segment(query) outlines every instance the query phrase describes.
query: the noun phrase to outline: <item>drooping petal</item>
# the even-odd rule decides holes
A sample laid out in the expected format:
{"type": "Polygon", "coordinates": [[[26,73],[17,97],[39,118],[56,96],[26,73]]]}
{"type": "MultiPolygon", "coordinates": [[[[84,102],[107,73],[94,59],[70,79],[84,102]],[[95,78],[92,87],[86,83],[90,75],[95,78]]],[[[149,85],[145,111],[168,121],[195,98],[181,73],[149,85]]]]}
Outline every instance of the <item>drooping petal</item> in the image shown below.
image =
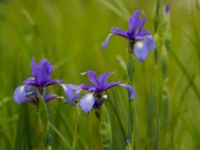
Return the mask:
{"type": "Polygon", "coordinates": [[[103,43],[102,42],[101,48],[104,49],[105,49],[109,42],[111,37],[113,34],[112,33],[108,35],[103,43]]]}
{"type": "Polygon", "coordinates": [[[106,85],[106,87],[104,87],[104,91],[105,91],[115,86],[119,86],[120,85],[120,81],[116,81],[118,82],[111,82],[106,85]]]}
{"type": "Polygon", "coordinates": [[[59,97],[59,96],[55,94],[47,94],[49,95],[44,95],[43,98],[45,102],[48,102],[54,99],[60,98],[59,97]]]}
{"type": "Polygon", "coordinates": [[[83,111],[87,113],[92,109],[95,102],[95,98],[93,94],[94,93],[91,93],[87,94],[81,98],[80,102],[80,106],[83,111]]]}
{"type": "Polygon", "coordinates": [[[144,42],[145,42],[148,49],[149,50],[154,50],[156,48],[156,44],[154,38],[151,36],[145,36],[144,38],[144,42]]]}
{"type": "Polygon", "coordinates": [[[113,34],[121,36],[127,39],[129,39],[129,37],[126,31],[124,31],[116,27],[116,28],[111,29],[111,33],[113,33],[113,34]]]}
{"type": "Polygon", "coordinates": [[[97,88],[96,87],[96,86],[89,84],[82,84],[82,88],[83,90],[87,90],[89,92],[95,92],[97,88]]]}
{"type": "Polygon", "coordinates": [[[35,91],[31,90],[34,88],[31,86],[21,85],[23,86],[20,86],[15,89],[13,97],[16,103],[21,104],[27,102],[32,101],[32,98],[36,96],[36,95],[35,91]]]}
{"type": "Polygon", "coordinates": [[[136,94],[132,86],[128,84],[120,84],[121,86],[127,89],[129,95],[129,99],[132,100],[135,98],[136,94]]]}
{"type": "Polygon", "coordinates": [[[65,93],[67,98],[66,98],[64,102],[66,103],[70,101],[73,102],[77,100],[79,98],[80,94],[80,89],[77,88],[81,86],[78,86],[70,84],[61,84],[62,87],[65,93]]]}
{"type": "Polygon", "coordinates": [[[93,83],[95,86],[99,86],[99,82],[95,72],[93,71],[88,71],[80,74],[83,75],[87,74],[88,76],[88,78],[92,84],[93,83]]]}
{"type": "Polygon", "coordinates": [[[37,82],[35,81],[34,77],[30,77],[24,81],[23,80],[23,84],[28,85],[37,86],[37,82]]]}
{"type": "Polygon", "coordinates": [[[143,61],[147,58],[149,50],[148,49],[145,42],[141,41],[137,41],[134,45],[134,53],[136,56],[140,61],[143,61]]]}
{"type": "Polygon", "coordinates": [[[137,29],[139,21],[139,17],[140,11],[138,8],[132,15],[129,21],[129,26],[128,24],[129,28],[129,32],[127,32],[131,35],[129,36],[133,36],[135,33],[137,29]]]}
{"type": "Polygon", "coordinates": [[[50,79],[49,81],[44,84],[44,86],[55,85],[60,84],[64,81],[56,79],[55,79],[50,79]]]}

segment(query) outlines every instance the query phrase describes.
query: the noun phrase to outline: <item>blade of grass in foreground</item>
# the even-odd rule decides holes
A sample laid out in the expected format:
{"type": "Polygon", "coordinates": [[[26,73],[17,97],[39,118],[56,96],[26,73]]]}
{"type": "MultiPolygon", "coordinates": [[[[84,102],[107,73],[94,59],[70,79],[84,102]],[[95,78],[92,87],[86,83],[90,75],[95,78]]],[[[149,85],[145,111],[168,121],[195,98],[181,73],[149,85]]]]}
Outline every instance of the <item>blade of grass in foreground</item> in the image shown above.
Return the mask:
{"type": "Polygon", "coordinates": [[[15,144],[15,150],[24,150],[28,149],[31,150],[32,148],[32,144],[31,137],[32,137],[31,133],[32,133],[30,125],[29,114],[28,116],[29,112],[28,107],[26,104],[22,104],[24,105],[21,105],[20,111],[18,124],[17,131],[16,139],[15,144]]]}

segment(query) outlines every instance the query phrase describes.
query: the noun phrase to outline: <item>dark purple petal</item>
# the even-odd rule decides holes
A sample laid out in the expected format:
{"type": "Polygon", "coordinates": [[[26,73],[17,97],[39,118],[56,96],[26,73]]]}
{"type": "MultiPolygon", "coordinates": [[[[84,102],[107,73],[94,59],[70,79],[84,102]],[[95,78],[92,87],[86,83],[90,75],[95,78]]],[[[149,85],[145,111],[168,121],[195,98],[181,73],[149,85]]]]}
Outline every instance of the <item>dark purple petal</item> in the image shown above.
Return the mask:
{"type": "Polygon", "coordinates": [[[54,94],[47,94],[49,95],[44,95],[43,98],[45,102],[48,102],[54,99],[60,98],[58,95],[54,94]]]}
{"type": "Polygon", "coordinates": [[[151,35],[151,32],[148,30],[142,30],[135,36],[144,36],[151,35]]]}
{"type": "Polygon", "coordinates": [[[80,95],[80,89],[78,90],[75,89],[79,89],[77,88],[81,86],[78,86],[70,84],[61,84],[62,87],[65,93],[67,98],[66,99],[64,102],[66,103],[70,101],[73,102],[77,100],[80,95]]]}
{"type": "Polygon", "coordinates": [[[129,99],[132,100],[135,98],[136,94],[132,86],[128,84],[119,84],[122,86],[127,89],[129,95],[129,99]]]}
{"type": "Polygon", "coordinates": [[[142,10],[143,18],[141,19],[139,19],[138,23],[139,31],[140,33],[143,29],[143,27],[146,21],[146,17],[143,11],[142,10]]]}
{"type": "Polygon", "coordinates": [[[148,49],[149,50],[154,50],[156,48],[156,44],[154,38],[151,36],[145,36],[144,38],[144,42],[145,42],[148,49]]]}
{"type": "Polygon", "coordinates": [[[45,86],[54,85],[60,84],[64,81],[55,79],[50,79],[49,81],[45,83],[45,86]]]}
{"type": "Polygon", "coordinates": [[[148,49],[145,42],[141,41],[137,41],[134,45],[134,53],[136,56],[140,61],[143,61],[147,58],[149,50],[148,49]]]}
{"type": "Polygon", "coordinates": [[[113,34],[109,34],[106,38],[104,42],[102,43],[101,48],[104,49],[105,49],[109,42],[111,37],[113,34]]]}
{"type": "Polygon", "coordinates": [[[114,73],[107,73],[109,72],[102,74],[99,76],[100,87],[98,88],[103,88],[107,85],[108,77],[114,73]]]}
{"type": "Polygon", "coordinates": [[[112,82],[108,83],[104,89],[104,91],[105,91],[115,86],[119,86],[120,85],[120,81],[116,81],[118,82],[112,82]]]}
{"type": "Polygon", "coordinates": [[[81,98],[80,102],[80,106],[83,111],[87,113],[92,109],[95,102],[95,98],[93,94],[94,93],[91,93],[87,94],[81,98]]]}
{"type": "Polygon", "coordinates": [[[34,77],[31,77],[27,79],[23,82],[23,84],[28,85],[37,86],[37,82],[35,81],[34,77]]]}
{"type": "Polygon", "coordinates": [[[32,73],[37,83],[42,86],[50,79],[51,74],[53,70],[53,67],[51,63],[46,59],[42,59],[41,58],[40,63],[41,64],[37,65],[35,59],[33,59],[32,62],[32,73]]]}
{"type": "Polygon", "coordinates": [[[90,92],[92,92],[96,91],[97,87],[96,89],[96,86],[89,84],[82,84],[81,88],[84,90],[86,90],[90,92]]]}
{"type": "Polygon", "coordinates": [[[111,31],[112,34],[113,32],[113,34],[121,36],[127,39],[129,39],[129,37],[126,31],[124,31],[116,27],[117,28],[113,28],[111,31]]]}
{"type": "Polygon", "coordinates": [[[137,29],[139,21],[139,17],[140,11],[138,8],[132,15],[129,21],[129,26],[128,24],[129,28],[129,32],[127,32],[131,35],[129,36],[133,36],[135,33],[137,29]]]}
{"type": "Polygon", "coordinates": [[[88,76],[88,78],[92,84],[93,83],[95,86],[99,86],[99,82],[95,72],[93,71],[88,71],[81,74],[83,75],[87,74],[88,76]]]}

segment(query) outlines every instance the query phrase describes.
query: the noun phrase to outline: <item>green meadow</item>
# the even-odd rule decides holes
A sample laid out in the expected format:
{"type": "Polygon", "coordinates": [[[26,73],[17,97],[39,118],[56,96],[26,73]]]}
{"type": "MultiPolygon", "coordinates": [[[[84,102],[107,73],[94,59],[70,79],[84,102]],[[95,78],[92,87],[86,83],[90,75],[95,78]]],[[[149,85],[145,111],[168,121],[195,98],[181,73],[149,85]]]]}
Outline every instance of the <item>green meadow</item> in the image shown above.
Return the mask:
{"type": "MultiPolygon", "coordinates": [[[[52,0],[0,0],[0,150],[38,150],[42,149],[55,150],[168,150],[200,150],[200,45],[200,0],[178,0],[174,1],[156,0],[52,0]],[[70,103],[64,104],[63,100],[57,99],[41,104],[39,108],[31,103],[16,104],[13,98],[13,94],[16,87],[22,85],[24,80],[31,76],[31,61],[34,57],[38,63],[41,58],[47,58],[55,67],[51,78],[62,79],[64,83],[71,83],[76,84],[89,83],[87,76],[81,76],[81,72],[93,70],[99,74],[106,72],[115,72],[108,81],[119,81],[132,84],[136,93],[134,101],[128,99],[127,91],[120,87],[115,87],[106,92],[108,98],[100,109],[86,113],[80,109],[79,104],[74,106],[70,103]],[[128,40],[118,36],[113,36],[105,49],[101,50],[101,45],[113,27],[118,27],[124,30],[128,30],[128,22],[131,15],[138,8],[144,11],[146,18],[144,29],[150,30],[156,42],[156,50],[149,52],[148,58],[143,62],[138,61],[136,57],[132,54],[133,59],[127,69],[126,64],[128,60],[128,40]],[[170,11],[167,17],[164,11],[166,4],[170,5],[170,11]],[[126,78],[132,70],[132,80],[126,78]],[[44,125],[45,120],[48,120],[48,125],[44,125]]],[[[60,85],[48,87],[49,91],[65,97],[65,93],[60,85]]]]}

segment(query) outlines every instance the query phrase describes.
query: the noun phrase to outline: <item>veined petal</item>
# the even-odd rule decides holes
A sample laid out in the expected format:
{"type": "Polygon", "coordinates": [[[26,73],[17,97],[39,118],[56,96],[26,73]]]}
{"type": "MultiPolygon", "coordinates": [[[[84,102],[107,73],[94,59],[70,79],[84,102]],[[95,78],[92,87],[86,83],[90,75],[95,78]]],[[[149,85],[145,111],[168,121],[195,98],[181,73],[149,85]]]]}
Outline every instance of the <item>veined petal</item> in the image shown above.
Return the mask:
{"type": "Polygon", "coordinates": [[[104,87],[104,91],[105,91],[115,86],[119,86],[120,85],[120,81],[116,81],[118,82],[111,82],[106,85],[106,87],[104,87]]]}
{"type": "Polygon", "coordinates": [[[80,102],[80,106],[83,111],[87,113],[92,109],[95,102],[95,98],[93,94],[94,93],[91,93],[87,94],[81,98],[80,102]]]}
{"type": "Polygon", "coordinates": [[[66,99],[64,102],[66,103],[70,101],[73,102],[77,100],[79,98],[80,94],[80,89],[77,88],[81,86],[78,86],[70,84],[61,84],[62,87],[65,93],[67,98],[66,99]]]}
{"type": "Polygon", "coordinates": [[[47,94],[49,95],[44,95],[43,98],[45,102],[48,102],[54,99],[60,98],[59,97],[59,96],[55,94],[47,94]]]}
{"type": "Polygon", "coordinates": [[[145,42],[148,49],[149,50],[154,50],[156,48],[156,44],[154,39],[153,36],[145,36],[144,38],[144,42],[145,42]]]}
{"type": "Polygon", "coordinates": [[[132,37],[134,35],[137,29],[139,21],[139,17],[140,11],[138,8],[132,15],[129,21],[129,26],[128,24],[129,28],[129,33],[132,37]]]}
{"type": "Polygon", "coordinates": [[[129,99],[132,100],[135,98],[136,94],[132,86],[128,84],[120,84],[121,86],[127,89],[129,95],[129,99]]]}
{"type": "Polygon", "coordinates": [[[80,74],[83,75],[87,74],[88,76],[88,78],[92,84],[93,83],[95,86],[99,86],[99,82],[95,72],[93,71],[88,71],[80,74]]]}
{"type": "Polygon", "coordinates": [[[134,45],[134,53],[136,56],[140,61],[143,61],[147,58],[149,50],[148,49],[145,42],[141,41],[137,41],[134,45]]]}
{"type": "Polygon", "coordinates": [[[111,33],[113,33],[113,34],[121,36],[127,39],[129,39],[129,37],[126,31],[121,30],[121,29],[116,27],[116,28],[111,29],[111,33]]]}
{"type": "Polygon", "coordinates": [[[35,79],[40,86],[44,86],[42,85],[45,84],[50,78],[51,74],[53,70],[53,67],[51,63],[46,59],[42,59],[41,58],[40,63],[41,64],[37,65],[35,59],[33,59],[32,62],[32,73],[35,79]]]}
{"type": "Polygon", "coordinates": [[[106,72],[106,73],[100,75],[99,77],[100,87],[98,88],[104,88],[106,86],[108,79],[109,76],[113,74],[113,73],[106,72]]]}
{"type": "Polygon", "coordinates": [[[36,95],[35,91],[32,91],[33,87],[31,86],[21,85],[23,86],[19,86],[15,89],[13,97],[16,103],[20,104],[31,101],[33,96],[34,98],[36,95]]]}
{"type": "Polygon", "coordinates": [[[112,33],[108,35],[103,43],[102,42],[101,48],[104,49],[105,49],[109,42],[111,37],[113,34],[112,33]]]}

